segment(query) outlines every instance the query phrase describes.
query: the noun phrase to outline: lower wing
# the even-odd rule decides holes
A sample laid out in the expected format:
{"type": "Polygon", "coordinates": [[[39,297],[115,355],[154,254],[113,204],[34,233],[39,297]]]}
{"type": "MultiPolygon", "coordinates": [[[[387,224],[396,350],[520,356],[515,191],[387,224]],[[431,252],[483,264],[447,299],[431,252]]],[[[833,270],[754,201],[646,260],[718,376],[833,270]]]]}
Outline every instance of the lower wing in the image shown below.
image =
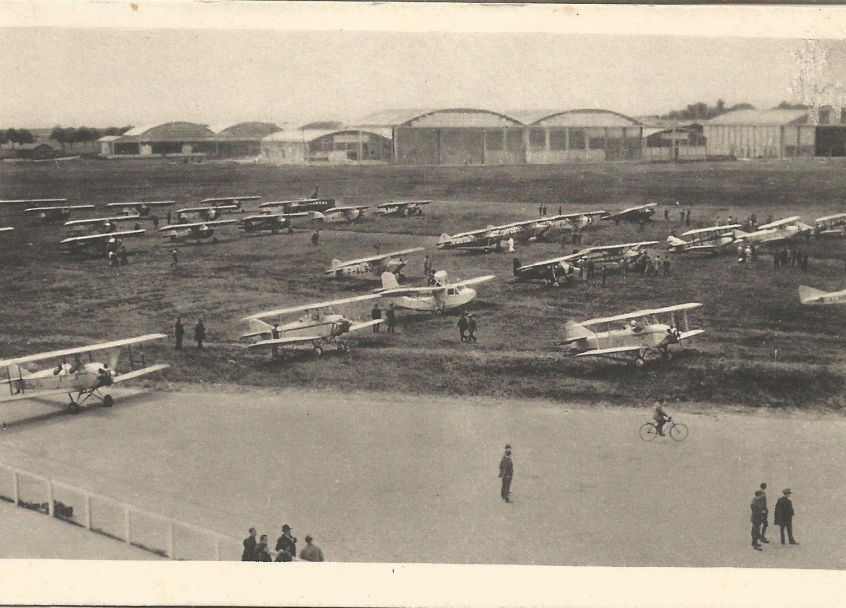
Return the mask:
{"type": "Polygon", "coordinates": [[[643,348],[640,346],[622,346],[620,347],[606,348],[587,351],[575,354],[576,357],[591,356],[599,356],[618,353],[639,351],[643,348]]]}
{"type": "Polygon", "coordinates": [[[113,379],[113,383],[117,383],[150,374],[162,370],[166,369],[171,366],[167,364],[157,364],[148,367],[123,374],[116,375],[113,379]]]}

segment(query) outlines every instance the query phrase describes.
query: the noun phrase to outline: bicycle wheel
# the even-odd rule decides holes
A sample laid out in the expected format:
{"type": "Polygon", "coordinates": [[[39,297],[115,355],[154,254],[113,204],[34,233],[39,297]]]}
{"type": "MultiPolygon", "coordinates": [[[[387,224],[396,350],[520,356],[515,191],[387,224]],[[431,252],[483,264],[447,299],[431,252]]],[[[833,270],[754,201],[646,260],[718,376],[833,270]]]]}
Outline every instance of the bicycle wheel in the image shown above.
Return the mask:
{"type": "Polygon", "coordinates": [[[689,432],[687,426],[683,424],[679,423],[675,423],[669,430],[670,437],[677,441],[682,441],[687,438],[689,432]]]}
{"type": "Polygon", "coordinates": [[[640,427],[639,434],[642,440],[647,441],[651,441],[655,439],[658,435],[656,426],[654,424],[647,422],[640,427]]]}

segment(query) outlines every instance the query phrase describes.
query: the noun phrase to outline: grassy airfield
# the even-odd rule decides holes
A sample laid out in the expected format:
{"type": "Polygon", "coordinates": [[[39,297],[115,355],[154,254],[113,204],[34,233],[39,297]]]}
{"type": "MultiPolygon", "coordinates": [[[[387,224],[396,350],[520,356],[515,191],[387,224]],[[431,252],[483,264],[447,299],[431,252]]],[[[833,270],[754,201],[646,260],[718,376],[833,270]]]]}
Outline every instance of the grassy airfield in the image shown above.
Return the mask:
{"type": "MultiPolygon", "coordinates": [[[[741,265],[731,255],[715,258],[673,256],[671,277],[610,276],[604,288],[598,279],[561,290],[511,283],[511,255],[429,251],[435,265],[457,279],[495,273],[499,280],[478,286],[479,296],[471,305],[479,320],[478,344],[460,345],[454,318],[399,312],[399,335],[360,333],[351,339],[352,353],[344,355],[328,349],[320,361],[304,348],[281,362],[271,362],[268,354],[247,352],[237,337],[247,328],[237,320],[252,312],[366,293],[378,283],[354,280],[332,281],[321,276],[332,258],[348,259],[372,255],[377,240],[385,251],[435,243],[438,236],[536,216],[539,203],[548,205],[549,213],[622,208],[648,202],[673,205],[669,222],[663,221],[663,207],[642,233],[634,224],[605,224],[584,233],[583,246],[645,240],[663,241],[679,220],[675,200],[692,210],[692,229],[713,224],[716,217],[801,215],[807,224],[822,215],[845,211],[846,168],[842,162],[808,161],[655,165],[475,167],[282,167],[216,162],[188,164],[166,160],[0,165],[0,199],[66,197],[70,204],[95,203],[99,209],[73,218],[103,216],[105,202],[176,199],[178,208],[211,196],[258,193],[264,201],[303,197],[319,185],[321,195],[338,198],[342,204],[376,204],[394,199],[435,199],[423,218],[367,218],[358,224],[323,228],[320,247],[310,246],[308,225],[289,235],[243,236],[234,226],[221,228],[219,244],[179,245],[180,266],[171,268],[171,245],[152,233],[125,243],[131,254],[129,266],[110,269],[103,259],[71,257],[56,250],[64,230],[24,217],[20,208],[0,207],[0,226],[13,225],[17,230],[0,238],[0,339],[5,357],[157,331],[170,332],[178,314],[190,329],[201,315],[208,330],[209,350],[173,353],[171,344],[156,345],[146,352],[173,367],[144,383],[152,388],[198,383],[228,383],[280,387],[392,390],[420,394],[514,396],[640,406],[664,395],[678,401],[775,407],[844,407],[842,338],[846,337],[846,316],[839,307],[806,308],[799,305],[797,289],[801,283],[826,290],[843,289],[846,242],[811,240],[809,272],[796,267],[774,271],[771,256],[765,255],[754,265],[741,265]],[[562,323],[691,301],[704,303],[689,319],[708,332],[672,361],[642,370],[603,360],[573,360],[560,347],[562,323]]],[[[562,254],[557,243],[518,245],[517,255],[525,264],[562,254]]],[[[411,257],[406,273],[411,284],[422,284],[422,253],[411,257]]],[[[350,309],[355,317],[366,316],[372,303],[350,309]]]]}

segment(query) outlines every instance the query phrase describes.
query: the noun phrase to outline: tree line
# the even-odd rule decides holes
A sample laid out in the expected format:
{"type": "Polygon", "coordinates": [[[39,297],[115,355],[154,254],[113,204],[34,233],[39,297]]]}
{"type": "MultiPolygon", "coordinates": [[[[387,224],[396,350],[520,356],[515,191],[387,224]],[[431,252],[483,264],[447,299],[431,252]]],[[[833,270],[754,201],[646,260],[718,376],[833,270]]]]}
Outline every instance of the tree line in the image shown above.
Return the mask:
{"type": "MultiPolygon", "coordinates": [[[[684,121],[704,121],[735,110],[756,109],[752,104],[746,103],[738,103],[729,107],[724,100],[719,99],[714,106],[710,106],[707,102],[699,102],[687,105],[685,109],[672,111],[656,118],[684,121]]],[[[783,101],[773,109],[808,109],[808,107],[802,104],[791,103],[787,101],[783,101]]]]}
{"type": "Polygon", "coordinates": [[[14,149],[15,144],[25,144],[34,143],[35,139],[30,130],[10,128],[5,130],[0,129],[0,145],[11,143],[14,149]]]}
{"type": "Polygon", "coordinates": [[[104,130],[102,134],[98,129],[82,126],[78,128],[70,127],[64,128],[57,126],[52,131],[49,138],[60,144],[63,149],[67,143],[72,147],[77,143],[88,143],[100,139],[103,135],[108,136],[122,135],[126,132],[130,130],[133,126],[117,127],[110,127],[104,130]]]}

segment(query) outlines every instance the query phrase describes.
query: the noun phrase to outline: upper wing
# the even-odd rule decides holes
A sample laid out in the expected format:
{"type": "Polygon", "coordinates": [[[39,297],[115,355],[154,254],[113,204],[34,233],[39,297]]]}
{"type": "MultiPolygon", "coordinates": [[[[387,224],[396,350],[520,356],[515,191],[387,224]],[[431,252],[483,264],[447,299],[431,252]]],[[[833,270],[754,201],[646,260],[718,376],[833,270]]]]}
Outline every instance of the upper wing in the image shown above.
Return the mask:
{"type": "Polygon", "coordinates": [[[383,319],[375,319],[377,320],[372,320],[364,322],[356,323],[353,324],[349,327],[348,332],[356,331],[377,325],[383,322],[383,319]]]}
{"type": "Polygon", "coordinates": [[[21,364],[53,358],[63,357],[80,353],[92,352],[122,347],[149,341],[167,338],[166,334],[146,334],[138,337],[74,348],[48,352],[0,361],[0,367],[4,367],[12,364],[21,364]]]}
{"type": "Polygon", "coordinates": [[[175,214],[188,213],[195,213],[204,211],[223,210],[235,210],[239,209],[239,205],[218,205],[214,206],[198,207],[185,208],[177,210],[175,214]]]}
{"type": "Polygon", "coordinates": [[[768,224],[760,225],[758,226],[758,230],[763,230],[793,224],[800,220],[799,215],[790,217],[775,221],[768,224]]]}
{"type": "Polygon", "coordinates": [[[496,278],[494,274],[442,285],[392,288],[378,291],[378,296],[384,296],[408,294],[423,293],[428,293],[445,290],[451,288],[466,286],[485,282],[496,278]]]}
{"type": "Polygon", "coordinates": [[[688,310],[701,307],[702,303],[688,303],[656,309],[647,309],[610,317],[593,319],[578,323],[583,326],[590,326],[618,321],[641,318],[652,315],[673,312],[683,310],[688,310]]]}
{"type": "Polygon", "coordinates": [[[0,227],[0,232],[14,231],[13,230],[15,229],[12,227],[0,227]]]}
{"type": "Polygon", "coordinates": [[[59,203],[63,203],[68,200],[64,198],[48,198],[46,199],[24,199],[4,200],[0,200],[0,204],[36,204],[59,203]]]}
{"type": "Polygon", "coordinates": [[[247,345],[247,348],[253,348],[284,344],[291,344],[311,342],[318,340],[322,340],[322,336],[313,336],[279,337],[281,338],[273,339],[263,340],[247,345]]]}
{"type": "Polygon", "coordinates": [[[223,197],[202,199],[201,203],[211,203],[230,202],[235,203],[245,201],[259,200],[262,196],[253,195],[248,196],[241,196],[223,197]]]}
{"type": "Polygon", "coordinates": [[[93,218],[74,220],[66,222],[62,225],[70,227],[74,226],[95,224],[108,222],[129,221],[142,218],[142,216],[135,214],[137,215],[129,215],[101,218],[93,218]]]}
{"type": "Polygon", "coordinates": [[[109,203],[104,206],[106,207],[114,207],[121,208],[125,207],[144,206],[167,206],[175,204],[175,200],[170,200],[168,201],[144,201],[128,202],[120,203],[122,202],[109,203]]]}
{"type": "Polygon", "coordinates": [[[138,230],[122,231],[74,237],[67,238],[61,241],[60,244],[91,242],[99,240],[109,239],[118,236],[134,236],[143,234],[145,231],[143,228],[138,230]]]}
{"type": "Polygon", "coordinates": [[[362,210],[366,209],[370,207],[368,204],[363,206],[346,206],[334,207],[329,209],[324,213],[339,212],[355,210],[362,210]]]}
{"type": "Polygon", "coordinates": [[[173,231],[184,229],[200,228],[210,226],[229,224],[237,223],[238,219],[230,219],[226,220],[216,220],[203,222],[185,223],[172,224],[158,229],[160,232],[173,231]]]}
{"type": "Polygon", "coordinates": [[[660,243],[657,241],[646,241],[642,242],[637,242],[621,244],[610,245],[591,247],[577,253],[580,255],[599,252],[612,251],[635,248],[655,246],[660,243]]]}
{"type": "Polygon", "coordinates": [[[313,310],[355,302],[375,299],[381,296],[378,294],[370,294],[366,295],[356,296],[337,300],[314,303],[283,309],[279,309],[257,313],[241,319],[243,321],[293,313],[310,310],[313,310]]]}
{"type": "Polygon", "coordinates": [[[75,206],[62,206],[40,207],[34,207],[25,209],[23,213],[38,212],[48,211],[63,210],[72,210],[89,209],[93,209],[96,207],[93,205],[79,205],[75,206]]]}
{"type": "Polygon", "coordinates": [[[484,276],[478,277],[471,279],[454,282],[447,285],[444,287],[460,287],[478,284],[492,280],[496,278],[495,275],[486,275],[484,276]]]}
{"type": "Polygon", "coordinates": [[[333,272],[341,268],[367,262],[390,259],[396,256],[423,251],[425,247],[417,247],[404,250],[396,251],[384,254],[376,255],[344,262],[325,272],[333,272]]]}
{"type": "Polygon", "coordinates": [[[577,259],[583,254],[580,253],[573,254],[568,255],[524,265],[518,268],[518,270],[524,270],[537,267],[549,266],[557,264],[563,261],[568,261],[572,260],[577,259]]]}

